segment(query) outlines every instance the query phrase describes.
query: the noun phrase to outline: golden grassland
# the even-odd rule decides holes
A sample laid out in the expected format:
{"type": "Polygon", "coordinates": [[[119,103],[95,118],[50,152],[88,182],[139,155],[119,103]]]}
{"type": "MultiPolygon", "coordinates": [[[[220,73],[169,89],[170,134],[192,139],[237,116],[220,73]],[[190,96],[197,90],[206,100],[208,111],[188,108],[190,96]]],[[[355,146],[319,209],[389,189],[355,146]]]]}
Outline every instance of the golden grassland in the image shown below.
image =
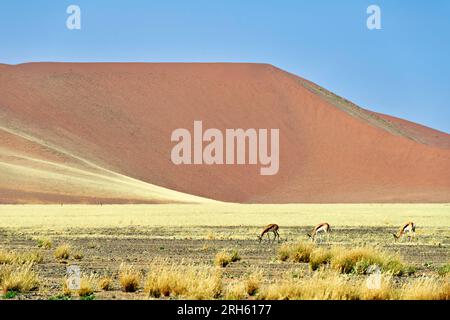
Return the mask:
{"type": "Polygon", "coordinates": [[[450,225],[450,204],[285,204],[263,205],[231,204],[220,203],[216,204],[116,205],[0,205],[0,228],[14,228],[38,230],[43,229],[63,230],[67,228],[112,228],[134,226],[188,227],[197,226],[251,226],[275,223],[285,227],[294,226],[311,226],[323,221],[327,222],[334,226],[363,226],[367,227],[382,226],[398,226],[408,221],[414,221],[418,226],[437,227],[450,225]]]}
{"type": "Polygon", "coordinates": [[[0,205],[0,298],[55,299],[263,299],[369,299],[450,299],[450,204],[347,204],[325,205],[262,205],[204,204],[200,205],[0,205]],[[395,243],[391,233],[407,220],[417,223],[417,239],[410,243],[404,239],[395,243]],[[316,224],[325,221],[332,225],[330,242],[325,236],[315,244],[307,241],[306,232],[316,224]],[[255,239],[263,226],[270,223],[280,224],[281,242],[269,243],[265,238],[261,244],[255,239]],[[67,265],[77,264],[82,267],[81,289],[68,290],[65,273],[67,265]],[[371,290],[367,284],[370,267],[377,265],[381,272],[381,286],[371,290]]]}

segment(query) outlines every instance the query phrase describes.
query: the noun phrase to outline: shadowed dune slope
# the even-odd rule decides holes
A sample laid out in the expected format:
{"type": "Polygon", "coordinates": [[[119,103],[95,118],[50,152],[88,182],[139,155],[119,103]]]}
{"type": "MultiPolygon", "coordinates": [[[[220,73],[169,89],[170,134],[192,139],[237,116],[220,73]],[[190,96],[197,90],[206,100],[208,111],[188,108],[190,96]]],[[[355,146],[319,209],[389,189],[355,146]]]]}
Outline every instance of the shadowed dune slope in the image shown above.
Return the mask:
{"type": "Polygon", "coordinates": [[[450,135],[403,120],[365,110],[315,84],[269,65],[257,64],[210,64],[94,63],[90,64],[58,63],[33,63],[14,66],[0,65],[0,203],[149,203],[223,201],[253,203],[274,203],[427,202],[450,202],[450,135]],[[250,165],[176,166],[171,162],[170,153],[174,144],[169,139],[175,128],[192,128],[194,120],[202,120],[204,128],[280,128],[280,170],[276,176],[260,176],[258,166],[250,165]]]}

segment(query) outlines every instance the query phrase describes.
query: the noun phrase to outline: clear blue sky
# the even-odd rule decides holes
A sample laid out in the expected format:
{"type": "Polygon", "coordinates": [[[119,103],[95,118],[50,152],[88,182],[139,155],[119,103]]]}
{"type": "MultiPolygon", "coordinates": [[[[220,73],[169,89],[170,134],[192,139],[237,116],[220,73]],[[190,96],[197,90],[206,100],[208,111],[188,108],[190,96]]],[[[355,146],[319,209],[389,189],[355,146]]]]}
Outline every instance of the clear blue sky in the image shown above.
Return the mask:
{"type": "Polygon", "coordinates": [[[421,1],[395,0],[380,1],[350,0],[317,0],[313,1],[289,0],[130,0],[126,1],[104,0],[43,0],[39,1],[11,0],[0,2],[0,63],[12,64],[35,61],[137,61],[160,62],[260,62],[269,63],[318,83],[330,90],[372,110],[408,119],[450,133],[450,0],[421,1]],[[382,30],[368,30],[366,26],[366,9],[371,3],[381,6],[382,30]],[[71,31],[66,28],[67,8],[71,3],[81,7],[81,30],[71,31]]]}

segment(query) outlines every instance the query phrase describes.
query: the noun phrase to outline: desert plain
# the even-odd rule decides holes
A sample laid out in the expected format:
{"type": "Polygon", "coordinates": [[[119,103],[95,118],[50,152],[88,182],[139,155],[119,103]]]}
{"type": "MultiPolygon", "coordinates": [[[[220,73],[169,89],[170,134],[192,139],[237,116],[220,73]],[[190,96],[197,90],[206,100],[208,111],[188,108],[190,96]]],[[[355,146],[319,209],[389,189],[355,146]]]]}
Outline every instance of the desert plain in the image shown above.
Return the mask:
{"type": "Polygon", "coordinates": [[[448,298],[448,280],[450,233],[450,204],[369,204],[247,205],[223,204],[96,205],[4,205],[0,207],[0,251],[40,257],[31,266],[38,279],[37,287],[25,293],[3,295],[15,299],[204,299],[337,299],[408,298],[417,299],[448,298]],[[283,247],[299,243],[313,246],[314,250],[369,248],[397,258],[407,271],[400,275],[383,274],[383,282],[388,281],[379,292],[365,288],[369,274],[354,272],[335,274],[331,263],[313,271],[309,262],[281,258],[283,247]],[[160,286],[177,286],[177,273],[195,277],[201,287],[178,292],[174,289],[154,294],[148,283],[153,271],[161,275],[160,286]],[[80,266],[86,292],[66,289],[67,266],[80,266]],[[322,237],[313,245],[306,235],[314,225],[325,220],[332,226],[330,238],[322,237]],[[392,235],[408,219],[417,223],[416,237],[412,242],[405,238],[395,242],[392,235]],[[279,223],[281,240],[269,242],[265,237],[260,244],[256,237],[268,223],[279,223]],[[137,276],[136,288],[127,293],[123,285],[123,268],[130,268],[137,276]],[[289,288],[290,280],[309,281],[316,293],[299,293],[289,288]],[[239,259],[224,266],[217,262],[217,256],[225,252],[236,253],[239,259]],[[68,257],[58,257],[56,252],[60,246],[68,246],[68,257]],[[220,292],[215,297],[215,291],[207,286],[218,281],[215,277],[220,277],[220,292]],[[249,282],[255,286],[255,291],[247,293],[249,282]],[[318,277],[327,283],[327,289],[314,287],[323,286],[318,277]],[[349,290],[339,281],[352,284],[349,290]],[[406,292],[409,285],[409,292],[396,295],[395,290],[406,292]],[[102,281],[108,281],[108,288],[103,288],[102,281]],[[337,292],[336,286],[344,290],[349,292],[337,292]],[[276,287],[283,282],[285,287],[276,287]]]}

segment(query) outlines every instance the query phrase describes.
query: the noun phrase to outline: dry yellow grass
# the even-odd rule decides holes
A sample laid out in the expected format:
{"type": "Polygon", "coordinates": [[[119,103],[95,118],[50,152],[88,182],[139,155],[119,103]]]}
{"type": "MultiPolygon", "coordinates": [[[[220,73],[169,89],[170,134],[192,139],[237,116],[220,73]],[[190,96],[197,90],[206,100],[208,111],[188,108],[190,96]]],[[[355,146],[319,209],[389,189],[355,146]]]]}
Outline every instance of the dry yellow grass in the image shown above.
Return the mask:
{"type": "Polygon", "coordinates": [[[365,299],[370,300],[379,299],[383,300],[392,298],[392,291],[389,277],[382,279],[382,286],[378,289],[369,289],[364,280],[358,280],[350,278],[333,271],[326,271],[324,272],[317,272],[310,278],[301,278],[299,279],[287,278],[283,280],[269,285],[263,288],[258,296],[259,299],[270,300],[282,300],[286,299],[295,300],[358,300],[365,299]]]}
{"type": "Polygon", "coordinates": [[[369,268],[370,267],[376,265],[384,272],[394,275],[402,275],[406,269],[400,259],[400,258],[374,248],[368,247],[363,247],[350,249],[342,247],[335,247],[331,249],[331,267],[343,273],[347,273],[366,274],[369,268]]]}
{"type": "Polygon", "coordinates": [[[378,249],[370,247],[364,247],[348,248],[341,246],[335,246],[330,249],[325,248],[306,243],[298,242],[300,243],[288,243],[281,246],[278,251],[278,259],[282,261],[289,260],[295,262],[309,263],[312,271],[317,270],[322,266],[329,265],[334,269],[342,273],[366,274],[368,270],[371,266],[378,266],[384,272],[399,276],[412,270],[405,267],[400,258],[392,254],[387,253],[378,249]]]}
{"type": "Polygon", "coordinates": [[[101,277],[98,282],[98,286],[101,290],[105,291],[109,291],[111,289],[112,283],[112,279],[109,277],[101,277]]]}
{"type": "Polygon", "coordinates": [[[425,277],[411,280],[404,284],[401,289],[400,298],[407,300],[450,300],[450,276],[438,278],[432,277],[425,277]]]}
{"type": "Polygon", "coordinates": [[[71,248],[70,244],[65,243],[60,245],[55,249],[54,254],[55,258],[57,259],[66,260],[70,258],[72,248],[71,248]]]}
{"type": "Polygon", "coordinates": [[[23,293],[31,291],[37,289],[39,286],[39,278],[37,273],[32,269],[34,263],[28,262],[20,265],[4,265],[0,267],[0,285],[4,294],[10,291],[13,291],[23,293]]]}
{"type": "Polygon", "coordinates": [[[290,260],[294,262],[303,262],[308,263],[310,259],[310,256],[314,248],[312,244],[301,242],[296,243],[288,243],[284,244],[279,248],[278,252],[278,256],[279,260],[283,261],[290,260]]]}
{"type": "Polygon", "coordinates": [[[75,251],[73,254],[73,258],[76,260],[80,260],[83,259],[84,255],[81,251],[75,251]]]}
{"type": "MultiPolygon", "coordinates": [[[[363,226],[368,227],[392,225],[399,226],[406,221],[412,220],[417,224],[418,228],[450,226],[450,204],[284,204],[265,205],[253,204],[224,204],[180,205],[163,204],[159,205],[37,205],[0,205],[0,228],[9,228],[41,230],[66,230],[70,221],[70,228],[105,228],[126,227],[132,224],[141,226],[182,227],[209,226],[255,226],[255,221],[261,226],[273,223],[274,216],[281,228],[291,226],[308,226],[315,225],[320,220],[325,219],[333,226],[359,227],[363,226]]],[[[199,234],[198,238],[204,238],[206,234],[199,234]]],[[[255,239],[254,233],[251,239],[255,239]]]]}
{"type": "Polygon", "coordinates": [[[245,283],[245,289],[246,293],[250,296],[252,296],[256,295],[261,287],[263,280],[263,274],[262,270],[257,270],[253,272],[246,278],[245,283]]]}
{"type": "Polygon", "coordinates": [[[233,251],[226,250],[222,250],[216,254],[214,261],[214,264],[219,267],[225,267],[231,263],[234,262],[241,260],[241,258],[237,250],[231,250],[233,251]]]}
{"type": "Polygon", "coordinates": [[[141,276],[140,272],[137,271],[134,266],[125,264],[121,264],[120,268],[119,269],[119,280],[121,287],[124,292],[134,292],[138,290],[140,285],[141,280],[141,276]]]}
{"type": "Polygon", "coordinates": [[[226,300],[243,300],[247,298],[248,297],[247,288],[245,283],[239,280],[230,283],[225,286],[223,294],[223,298],[226,300]]]}
{"type": "Polygon", "coordinates": [[[90,276],[85,276],[81,278],[80,284],[80,288],[78,291],[78,295],[81,297],[85,297],[93,295],[95,290],[96,277],[92,275],[90,276]]]}
{"type": "Polygon", "coordinates": [[[318,269],[322,266],[328,265],[330,263],[332,256],[332,254],[330,250],[325,248],[320,247],[318,248],[314,248],[311,253],[310,255],[309,264],[312,271],[314,271],[318,269]]]}
{"type": "Polygon", "coordinates": [[[8,251],[1,249],[0,250],[0,264],[23,264],[30,263],[34,264],[36,263],[40,263],[44,260],[40,252],[35,251],[27,252],[22,252],[8,251]]]}
{"type": "Polygon", "coordinates": [[[382,274],[381,279],[380,288],[369,288],[366,281],[367,277],[359,278],[348,276],[332,270],[315,272],[312,277],[302,278],[295,279],[287,276],[283,279],[263,287],[257,297],[258,299],[269,300],[282,300],[286,299],[295,300],[395,300],[401,299],[406,300],[450,300],[450,283],[448,278],[446,279],[436,277],[413,279],[409,280],[404,284],[400,286],[396,286],[391,275],[382,274]]]}
{"type": "Polygon", "coordinates": [[[156,260],[150,266],[148,274],[145,283],[145,291],[149,297],[157,298],[164,296],[182,297],[188,299],[211,299],[218,298],[222,292],[222,275],[220,271],[212,267],[200,265],[200,266],[182,264],[175,264],[162,260],[156,260]]]}
{"type": "Polygon", "coordinates": [[[43,249],[47,249],[47,250],[52,248],[53,244],[52,240],[50,238],[44,237],[43,238],[39,238],[36,240],[37,244],[38,247],[43,249]]]}

